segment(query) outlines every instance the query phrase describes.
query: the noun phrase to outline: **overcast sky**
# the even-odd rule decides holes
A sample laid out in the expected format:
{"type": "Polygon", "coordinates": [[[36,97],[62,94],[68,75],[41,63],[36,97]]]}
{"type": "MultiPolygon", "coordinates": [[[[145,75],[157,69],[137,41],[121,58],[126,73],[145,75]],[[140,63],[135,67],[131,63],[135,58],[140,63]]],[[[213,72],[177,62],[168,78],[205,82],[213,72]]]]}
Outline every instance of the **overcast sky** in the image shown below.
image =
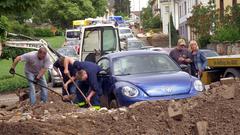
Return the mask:
{"type": "Polygon", "coordinates": [[[131,11],[139,11],[139,1],[140,3],[140,9],[144,8],[142,7],[147,7],[148,1],[149,0],[130,0],[131,2],[131,11]]]}

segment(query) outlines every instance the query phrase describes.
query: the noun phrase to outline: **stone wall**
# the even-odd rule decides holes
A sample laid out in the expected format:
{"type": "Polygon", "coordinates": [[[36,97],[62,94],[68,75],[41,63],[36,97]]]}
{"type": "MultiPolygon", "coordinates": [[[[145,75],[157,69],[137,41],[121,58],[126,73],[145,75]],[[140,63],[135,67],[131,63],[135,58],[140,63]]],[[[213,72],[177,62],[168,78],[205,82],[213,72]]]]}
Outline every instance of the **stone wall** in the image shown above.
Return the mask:
{"type": "Polygon", "coordinates": [[[240,54],[240,41],[238,41],[234,43],[227,42],[219,43],[212,43],[207,45],[207,48],[210,49],[214,50],[221,55],[229,55],[240,54]]]}

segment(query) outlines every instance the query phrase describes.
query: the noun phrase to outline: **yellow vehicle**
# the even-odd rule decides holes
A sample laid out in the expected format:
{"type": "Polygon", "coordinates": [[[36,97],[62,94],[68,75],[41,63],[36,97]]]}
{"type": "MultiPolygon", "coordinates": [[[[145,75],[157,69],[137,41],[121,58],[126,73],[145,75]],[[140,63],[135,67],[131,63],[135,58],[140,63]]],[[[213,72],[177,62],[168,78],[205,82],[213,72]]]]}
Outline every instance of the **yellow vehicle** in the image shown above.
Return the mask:
{"type": "Polygon", "coordinates": [[[73,27],[75,28],[79,28],[79,27],[91,25],[91,21],[87,20],[74,20],[73,23],[73,27]]]}
{"type": "Polygon", "coordinates": [[[221,78],[224,77],[235,77],[239,78],[240,76],[240,55],[227,55],[225,56],[219,56],[207,58],[208,62],[208,65],[209,69],[203,72],[203,75],[201,79],[204,84],[208,84],[212,82],[217,81],[221,78]]]}

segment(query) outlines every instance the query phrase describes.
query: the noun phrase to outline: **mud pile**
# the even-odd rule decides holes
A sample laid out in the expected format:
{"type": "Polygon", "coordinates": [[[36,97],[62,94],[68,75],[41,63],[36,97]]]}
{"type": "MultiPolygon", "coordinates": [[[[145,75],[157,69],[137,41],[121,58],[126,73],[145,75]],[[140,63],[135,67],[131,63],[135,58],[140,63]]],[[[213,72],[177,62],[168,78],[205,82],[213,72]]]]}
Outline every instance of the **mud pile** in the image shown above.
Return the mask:
{"type": "MultiPolygon", "coordinates": [[[[21,135],[30,134],[61,135],[68,134],[77,135],[100,134],[105,135],[110,134],[140,134],[144,135],[173,134],[179,135],[198,134],[240,134],[240,112],[239,81],[229,85],[222,85],[218,82],[211,85],[209,89],[202,93],[198,96],[193,98],[174,101],[162,101],[140,102],[130,106],[129,108],[124,107],[117,109],[107,110],[109,109],[102,109],[98,111],[87,109],[74,108],[73,105],[55,101],[42,105],[38,108],[33,108],[24,112],[19,111],[19,108],[12,114],[10,119],[1,120],[0,127],[1,127],[0,134],[8,135],[15,134],[23,134],[21,135]],[[13,118],[19,116],[19,119],[14,121],[13,118]],[[37,111],[44,113],[33,113],[37,111]],[[39,119],[35,117],[39,115],[39,119]]],[[[5,117],[8,115],[4,115],[1,117],[5,117]]]]}

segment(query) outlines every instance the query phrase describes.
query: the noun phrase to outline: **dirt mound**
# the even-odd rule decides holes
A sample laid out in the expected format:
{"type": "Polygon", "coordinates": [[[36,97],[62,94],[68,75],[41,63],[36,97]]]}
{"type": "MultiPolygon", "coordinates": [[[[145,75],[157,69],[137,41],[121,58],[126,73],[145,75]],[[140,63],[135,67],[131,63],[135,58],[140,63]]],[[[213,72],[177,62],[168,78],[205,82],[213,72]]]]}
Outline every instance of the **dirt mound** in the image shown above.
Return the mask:
{"type": "MultiPolygon", "coordinates": [[[[58,100],[52,102],[31,110],[39,112],[43,111],[43,113],[31,113],[29,119],[20,119],[18,122],[8,121],[3,120],[0,124],[1,127],[0,134],[8,135],[13,134],[44,134],[57,135],[68,134],[77,135],[100,134],[141,134],[145,135],[172,134],[180,135],[191,134],[197,134],[206,132],[208,134],[240,134],[239,124],[240,126],[240,111],[239,82],[232,85],[221,85],[218,83],[212,85],[210,89],[193,98],[174,101],[162,101],[140,102],[130,106],[112,110],[102,109],[98,111],[87,109],[77,109],[69,104],[63,103],[58,100]],[[176,114],[180,116],[177,120],[173,116],[176,114]],[[229,94],[232,89],[234,89],[234,94],[229,94]],[[41,116],[39,119],[33,116],[36,115],[41,116]],[[176,104],[181,105],[179,106],[172,107],[176,104]],[[58,110],[56,111],[51,111],[51,109],[58,110]],[[171,107],[173,112],[171,112],[171,107]]],[[[21,113],[21,118],[24,116],[21,113]]]]}

